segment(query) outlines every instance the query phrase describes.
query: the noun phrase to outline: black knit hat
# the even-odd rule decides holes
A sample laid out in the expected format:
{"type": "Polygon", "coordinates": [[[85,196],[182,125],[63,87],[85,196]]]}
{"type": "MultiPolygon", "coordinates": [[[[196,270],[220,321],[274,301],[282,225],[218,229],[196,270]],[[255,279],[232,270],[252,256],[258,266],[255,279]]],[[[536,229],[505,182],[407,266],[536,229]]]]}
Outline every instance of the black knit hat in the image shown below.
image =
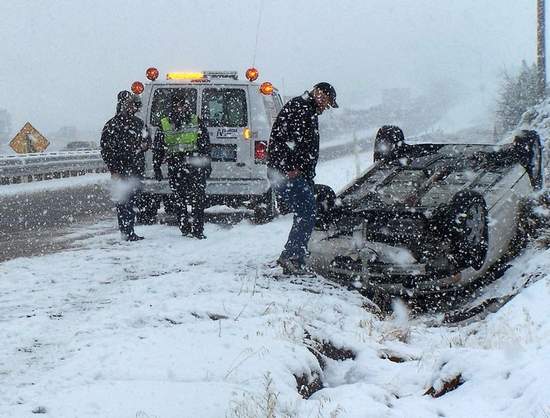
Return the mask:
{"type": "Polygon", "coordinates": [[[120,104],[123,102],[124,102],[132,97],[132,93],[130,91],[124,90],[122,91],[120,91],[117,96],[117,103],[120,104]]]}
{"type": "Polygon", "coordinates": [[[141,107],[141,100],[139,96],[134,94],[129,91],[125,90],[118,92],[117,99],[117,108],[119,108],[124,105],[128,101],[132,100],[137,107],[141,107]]]}

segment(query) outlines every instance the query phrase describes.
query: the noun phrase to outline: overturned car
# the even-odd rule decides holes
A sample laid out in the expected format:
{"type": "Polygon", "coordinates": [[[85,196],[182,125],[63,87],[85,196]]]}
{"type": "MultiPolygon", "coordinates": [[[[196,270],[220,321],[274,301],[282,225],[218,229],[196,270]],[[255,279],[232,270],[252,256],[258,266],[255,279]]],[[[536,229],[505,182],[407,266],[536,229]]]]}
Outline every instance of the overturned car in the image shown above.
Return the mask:
{"type": "Polygon", "coordinates": [[[524,232],[523,218],[534,192],[542,187],[543,172],[541,139],[535,131],[520,131],[511,143],[503,145],[469,144],[405,144],[401,129],[394,126],[384,126],[378,132],[375,142],[374,164],[359,178],[345,188],[338,196],[327,186],[317,186],[318,209],[317,224],[309,245],[310,256],[307,262],[320,274],[349,281],[364,288],[391,294],[413,297],[421,295],[437,293],[472,283],[484,275],[509,249],[524,232]]]}

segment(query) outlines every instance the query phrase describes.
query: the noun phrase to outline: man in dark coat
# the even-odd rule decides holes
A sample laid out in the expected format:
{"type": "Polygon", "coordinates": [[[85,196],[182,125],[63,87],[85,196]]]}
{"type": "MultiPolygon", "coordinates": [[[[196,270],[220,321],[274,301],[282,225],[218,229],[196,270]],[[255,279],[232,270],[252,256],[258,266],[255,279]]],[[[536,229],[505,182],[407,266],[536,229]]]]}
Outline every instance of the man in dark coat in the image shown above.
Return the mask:
{"type": "Polygon", "coordinates": [[[306,92],[301,96],[295,97],[283,106],[274,123],[268,147],[268,173],[272,187],[280,200],[286,208],[294,213],[294,220],[286,245],[277,262],[282,267],[285,274],[303,274],[307,272],[305,265],[305,256],[308,243],[315,224],[315,215],[314,176],[319,154],[319,139],[318,116],[330,107],[337,108],[335,88],[327,82],[315,84],[311,92],[306,92]]]}
{"type": "Polygon", "coordinates": [[[208,131],[184,96],[175,95],[172,99],[170,113],[160,119],[160,127],[157,131],[153,145],[153,162],[156,180],[162,180],[161,164],[166,160],[168,167],[168,174],[170,186],[174,195],[174,201],[180,229],[184,236],[189,236],[199,239],[205,239],[204,230],[204,211],[206,207],[206,181],[211,172],[210,143],[208,131]]]}
{"type": "Polygon", "coordinates": [[[101,137],[101,155],[115,183],[113,189],[113,198],[117,203],[117,215],[119,227],[123,239],[127,241],[137,241],[143,239],[134,232],[135,213],[134,208],[139,192],[139,180],[143,173],[143,153],[147,146],[147,142],[144,136],[144,122],[135,115],[141,104],[138,97],[127,91],[123,91],[118,94],[117,114],[105,124],[101,137]]]}

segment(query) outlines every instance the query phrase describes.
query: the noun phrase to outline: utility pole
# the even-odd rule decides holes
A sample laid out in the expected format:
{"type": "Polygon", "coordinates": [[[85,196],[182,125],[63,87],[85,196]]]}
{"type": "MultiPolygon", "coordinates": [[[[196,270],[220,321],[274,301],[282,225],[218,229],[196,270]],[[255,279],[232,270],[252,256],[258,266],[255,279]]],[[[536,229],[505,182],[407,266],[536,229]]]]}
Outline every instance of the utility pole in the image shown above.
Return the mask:
{"type": "Polygon", "coordinates": [[[546,91],[546,69],[545,46],[545,0],[537,0],[537,62],[538,84],[538,94],[541,99],[545,97],[546,91]]]}

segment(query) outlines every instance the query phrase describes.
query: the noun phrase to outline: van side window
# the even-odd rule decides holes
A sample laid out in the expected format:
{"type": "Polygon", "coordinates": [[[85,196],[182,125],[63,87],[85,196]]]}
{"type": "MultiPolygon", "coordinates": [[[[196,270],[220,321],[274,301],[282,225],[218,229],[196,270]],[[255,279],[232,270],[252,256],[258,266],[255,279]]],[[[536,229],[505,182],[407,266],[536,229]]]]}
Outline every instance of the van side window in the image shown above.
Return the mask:
{"type": "Polygon", "coordinates": [[[246,93],[244,89],[216,88],[207,88],[203,90],[202,107],[202,116],[203,120],[208,127],[245,127],[248,123],[246,93]]]}
{"type": "Polygon", "coordinates": [[[172,100],[174,94],[182,95],[187,102],[191,103],[192,108],[197,109],[197,90],[194,88],[157,88],[153,94],[153,99],[151,107],[151,112],[150,121],[151,125],[159,127],[160,123],[160,119],[165,116],[168,116],[172,100]]]}
{"type": "Polygon", "coordinates": [[[264,106],[264,107],[266,111],[268,119],[272,125],[274,123],[276,118],[278,114],[278,110],[276,107],[275,101],[272,95],[267,95],[263,96],[264,106]]]}
{"type": "Polygon", "coordinates": [[[276,106],[277,112],[280,111],[283,106],[282,100],[279,94],[275,94],[274,97],[275,102],[276,106]]]}

